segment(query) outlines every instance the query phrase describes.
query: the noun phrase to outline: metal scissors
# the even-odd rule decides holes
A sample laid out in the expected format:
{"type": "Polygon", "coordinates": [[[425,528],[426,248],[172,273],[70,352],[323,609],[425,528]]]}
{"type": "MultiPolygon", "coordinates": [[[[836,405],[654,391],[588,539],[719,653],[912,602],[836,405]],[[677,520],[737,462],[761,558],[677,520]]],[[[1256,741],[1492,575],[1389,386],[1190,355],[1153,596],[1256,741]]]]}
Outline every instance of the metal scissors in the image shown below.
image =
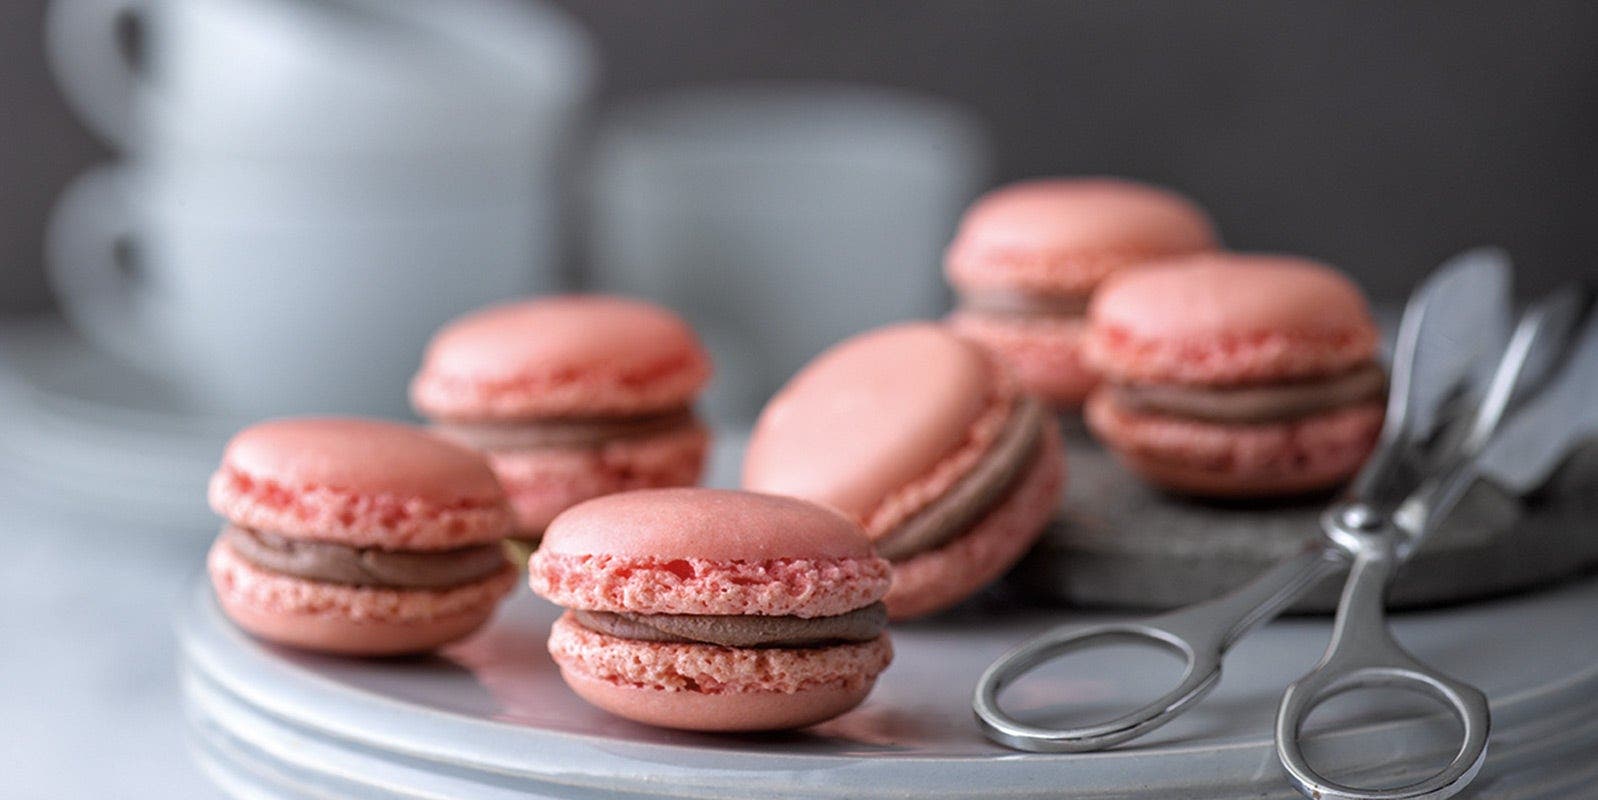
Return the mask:
{"type": "Polygon", "coordinates": [[[1225,596],[1146,620],[1056,627],[1020,645],[992,664],[979,680],[972,705],[985,735],[1004,746],[1035,752],[1083,752],[1107,748],[1143,735],[1192,707],[1219,683],[1223,654],[1246,633],[1279,614],[1324,578],[1348,570],[1329,645],[1316,668],[1286,688],[1275,720],[1276,750],[1292,784],[1308,797],[1383,800],[1450,797],[1470,782],[1484,762],[1490,726],[1488,702],[1481,692],[1420,662],[1393,639],[1384,617],[1385,593],[1397,566],[1403,563],[1478,477],[1489,472],[1506,490],[1523,495],[1547,479],[1581,431],[1578,426],[1598,427],[1590,400],[1598,386],[1598,314],[1583,330],[1578,354],[1569,346],[1589,303],[1585,291],[1569,288],[1530,307],[1509,336],[1509,266],[1501,251],[1482,249],[1460,255],[1430,275],[1407,304],[1394,350],[1387,415],[1377,449],[1344,498],[1323,512],[1320,540],[1225,596]],[[1315,706],[1338,694],[1368,687],[1402,687],[1434,697],[1452,710],[1464,733],[1458,750],[1443,771],[1410,786],[1369,791],[1340,784],[1319,775],[1305,760],[1298,741],[1304,722],[1315,706]],[[1074,728],[1047,728],[1019,721],[1000,708],[997,697],[1006,686],[1046,661],[1094,646],[1151,643],[1186,660],[1183,676],[1175,688],[1141,708],[1106,722],[1074,728]]]}

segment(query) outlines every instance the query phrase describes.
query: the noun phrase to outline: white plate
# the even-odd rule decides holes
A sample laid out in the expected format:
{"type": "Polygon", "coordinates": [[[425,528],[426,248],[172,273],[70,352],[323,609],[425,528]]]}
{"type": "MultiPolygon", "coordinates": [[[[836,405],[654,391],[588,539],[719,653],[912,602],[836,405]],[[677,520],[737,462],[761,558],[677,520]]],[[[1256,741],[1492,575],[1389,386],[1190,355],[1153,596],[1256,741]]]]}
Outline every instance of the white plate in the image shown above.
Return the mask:
{"type": "MultiPolygon", "coordinates": [[[[521,590],[482,634],[431,659],[368,660],[319,657],[264,645],[241,633],[222,617],[206,585],[195,586],[180,625],[189,716],[200,760],[219,782],[240,797],[877,797],[1247,797],[1291,797],[1268,734],[1284,684],[1310,668],[1324,646],[1330,624],[1324,619],[1289,619],[1272,624],[1235,648],[1219,688],[1191,713],[1134,746],[1101,754],[1047,755],[1015,753],[981,737],[968,706],[980,670],[1013,643],[1053,623],[1090,617],[1032,610],[968,607],[956,615],[895,629],[896,660],[865,705],[831,722],[793,734],[714,736],[659,730],[621,720],[585,705],[564,687],[542,644],[556,609],[521,590]]],[[[1598,580],[1586,580],[1531,595],[1397,619],[1397,636],[1421,658],[1483,688],[1493,701],[1494,737],[1481,778],[1495,798],[1563,796],[1596,765],[1568,755],[1598,749],[1598,580]]],[[[1441,764],[1448,727],[1440,716],[1409,718],[1384,703],[1349,703],[1316,727],[1311,754],[1335,776],[1394,784],[1418,777],[1417,759],[1441,764]]],[[[1153,695],[1155,676],[1108,659],[1083,658],[1015,689],[1025,709],[1084,700],[1103,713],[1114,701],[1153,695]]]]}

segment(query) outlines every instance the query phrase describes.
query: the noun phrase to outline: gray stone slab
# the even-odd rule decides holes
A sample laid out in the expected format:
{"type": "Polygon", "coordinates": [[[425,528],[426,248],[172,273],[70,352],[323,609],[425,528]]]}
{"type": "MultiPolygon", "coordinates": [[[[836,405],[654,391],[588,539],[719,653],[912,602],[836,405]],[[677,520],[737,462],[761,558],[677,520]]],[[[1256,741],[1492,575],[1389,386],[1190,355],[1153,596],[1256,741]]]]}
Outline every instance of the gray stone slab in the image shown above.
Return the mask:
{"type": "MultiPolygon", "coordinates": [[[[1214,503],[1166,494],[1140,482],[1078,428],[1068,431],[1069,475],[1061,514],[1029,556],[1010,576],[1011,584],[1030,599],[1093,607],[1162,609],[1208,599],[1242,583],[1319,535],[1318,516],[1332,496],[1301,498],[1283,503],[1214,503]]],[[[1577,450],[1546,488],[1522,502],[1487,482],[1478,482],[1397,577],[1389,602],[1395,608],[1422,607],[1475,600],[1531,588],[1576,575],[1598,564],[1598,442],[1577,450]]],[[[1325,612],[1334,609],[1342,580],[1335,576],[1316,588],[1295,611],[1325,612]]]]}

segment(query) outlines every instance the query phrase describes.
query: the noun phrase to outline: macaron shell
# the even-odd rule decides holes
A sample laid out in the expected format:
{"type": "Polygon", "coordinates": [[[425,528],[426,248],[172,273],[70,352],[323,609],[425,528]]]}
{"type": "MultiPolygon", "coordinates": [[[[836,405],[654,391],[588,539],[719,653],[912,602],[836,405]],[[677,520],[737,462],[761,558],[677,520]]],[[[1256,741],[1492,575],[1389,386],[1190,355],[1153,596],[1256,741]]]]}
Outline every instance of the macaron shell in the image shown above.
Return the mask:
{"type": "Polygon", "coordinates": [[[698,730],[766,730],[798,727],[827,719],[859,703],[892,659],[892,648],[886,634],[870,642],[815,648],[730,648],[703,644],[646,642],[620,638],[585,629],[566,614],[552,626],[549,650],[571,687],[590,702],[620,716],[657,725],[698,730]],[[805,696],[808,703],[791,702],[805,696]]]}
{"type": "Polygon", "coordinates": [[[956,333],[989,349],[1008,365],[1026,391],[1061,409],[1078,407],[1099,382],[1097,374],[1086,362],[1081,349],[1088,329],[1085,318],[1016,318],[956,311],[948,317],[948,323],[956,333]]]}
{"type": "Polygon", "coordinates": [[[1222,384],[1275,381],[1332,374],[1366,362],[1375,356],[1379,334],[1360,289],[1342,274],[1322,264],[1294,257],[1233,254],[1208,254],[1149,266],[1115,277],[1094,296],[1089,312],[1092,328],[1084,349],[1091,365],[1107,378],[1119,382],[1222,384]]]}
{"type": "Polygon", "coordinates": [[[561,515],[548,531],[539,553],[551,556],[592,557],[664,561],[690,559],[705,562],[737,562],[749,565],[783,561],[876,561],[869,542],[854,523],[835,512],[814,503],[788,497],[742,491],[701,488],[643,490],[608,496],[581,504],[561,515]]]}
{"type": "Polygon", "coordinates": [[[1137,413],[1116,405],[1109,394],[1101,392],[1088,399],[1086,418],[1093,432],[1113,450],[1123,463],[1152,483],[1183,493],[1215,497],[1260,497],[1283,496],[1330,488],[1352,477],[1372,451],[1384,420],[1384,404],[1376,400],[1287,422],[1248,424],[1212,423],[1194,419],[1137,413]]]}
{"type": "Polygon", "coordinates": [[[1066,468],[1057,427],[1051,422],[1045,429],[1043,440],[1034,462],[1016,489],[967,533],[939,548],[894,564],[893,584],[884,600],[891,619],[898,621],[923,616],[951,607],[1001,576],[1023,556],[1043,531],[1059,505],[1066,468]]]}
{"type": "Polygon", "coordinates": [[[298,418],[264,422],[243,430],[230,441],[207,490],[212,509],[237,525],[288,535],[350,544],[412,550],[445,549],[500,540],[511,527],[511,514],[503,491],[486,461],[477,453],[433,437],[421,428],[372,420],[336,418],[298,418]]]}
{"type": "Polygon", "coordinates": [[[710,359],[691,328],[673,312],[640,300],[600,295],[576,295],[538,299],[492,307],[457,320],[437,333],[411,386],[412,401],[419,411],[432,418],[468,420],[635,414],[679,407],[690,402],[711,376],[710,359]]]}
{"type": "Polygon", "coordinates": [[[1203,210],[1182,195],[1153,186],[1113,178],[1054,178],[1022,182],[1003,187],[984,196],[967,212],[945,258],[948,279],[957,287],[1022,289],[1056,296],[1088,292],[1108,275],[1127,266],[1152,259],[1213,249],[1219,245],[1213,224],[1203,210]]]}
{"type": "Polygon", "coordinates": [[[511,566],[484,580],[445,590],[400,590],[347,586],[306,580],[263,570],[241,559],[220,539],[211,549],[206,562],[216,594],[225,614],[247,632],[271,642],[320,652],[349,655],[374,656],[423,652],[470,635],[491,617],[500,600],[514,588],[517,571],[511,566]]]}
{"type": "Polygon", "coordinates": [[[489,452],[488,458],[506,492],[516,514],[518,538],[537,539],[558,514],[583,501],[619,492],[651,488],[691,486],[701,480],[710,441],[708,429],[698,423],[690,428],[653,435],[614,440],[592,448],[551,448],[489,452]]]}
{"type": "Polygon", "coordinates": [[[746,732],[787,730],[809,726],[837,717],[859,705],[870,693],[875,682],[867,682],[856,687],[819,687],[789,694],[773,692],[718,693],[676,692],[622,685],[601,680],[562,666],[561,674],[568,686],[585,701],[614,715],[652,726],[703,732],[746,732]]]}
{"type": "Polygon", "coordinates": [[[980,347],[957,337],[935,323],[911,323],[882,328],[847,340],[814,359],[777,394],[758,419],[743,461],[743,486],[750,490],[795,496],[828,505],[864,522],[891,494],[918,480],[966,442],[974,425],[995,405],[994,367],[980,347]]]}
{"type": "MultiPolygon", "coordinates": [[[[718,561],[670,555],[657,556],[577,555],[555,552],[547,539],[528,564],[529,582],[535,592],[561,606],[603,611],[672,614],[753,615],[816,617],[839,615],[872,604],[888,593],[892,574],[888,561],[872,556],[832,558],[792,558],[746,561],[718,561]]],[[[630,530],[617,529],[615,536],[625,538],[630,530]]]]}

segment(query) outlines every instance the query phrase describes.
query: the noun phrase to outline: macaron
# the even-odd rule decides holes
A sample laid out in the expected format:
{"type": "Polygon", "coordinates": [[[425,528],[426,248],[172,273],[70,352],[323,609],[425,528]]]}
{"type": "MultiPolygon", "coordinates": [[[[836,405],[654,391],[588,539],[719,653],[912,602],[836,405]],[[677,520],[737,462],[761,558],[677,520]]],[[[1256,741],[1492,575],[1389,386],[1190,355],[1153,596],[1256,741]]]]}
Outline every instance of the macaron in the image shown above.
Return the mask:
{"type": "Polygon", "coordinates": [[[1081,341],[1086,332],[1085,313],[1092,292],[1107,276],[1138,263],[1216,249],[1218,241],[1212,221],[1197,204],[1169,190],[1114,178],[1049,178],[1020,182],[989,192],[968,209],[946,254],[946,275],[958,295],[958,305],[948,321],[958,333],[993,349],[1012,367],[1026,389],[1059,408],[1077,408],[1098,380],[1081,355],[1081,341]]]}
{"type": "Polygon", "coordinates": [[[421,429],[401,424],[349,418],[296,418],[259,423],[234,435],[209,483],[209,502],[227,523],[208,554],[208,568],[221,609],[240,627],[265,640],[315,651],[354,655],[388,655],[425,651],[464,637],[483,625],[516,582],[516,570],[505,558],[500,542],[513,528],[513,515],[491,470],[479,454],[436,438],[421,429]]]}
{"type": "Polygon", "coordinates": [[[694,413],[693,403],[711,375],[711,360],[690,327],[673,312],[643,301],[611,296],[576,295],[544,298],[492,307],[452,322],[436,334],[411,385],[411,402],[441,436],[486,453],[506,490],[518,519],[517,540],[536,541],[556,514],[584,500],[626,490],[696,484],[702,474],[710,434],[694,413]]]}
{"type": "Polygon", "coordinates": [[[1274,497],[1326,490],[1350,478],[1372,451],[1384,417],[1386,378],[1377,358],[1379,335],[1362,292],[1351,280],[1329,266],[1294,256],[1227,254],[1192,256],[1126,273],[1108,282],[1093,299],[1086,353],[1106,382],[1089,400],[1085,411],[1090,428],[1126,465],[1154,484],[1185,494],[1224,498],[1274,497]]]}
{"type": "Polygon", "coordinates": [[[855,523],[828,509],[795,499],[727,490],[685,488],[635,491],[581,503],[557,517],[528,566],[533,591],[568,609],[553,626],[548,647],[567,684],[586,701],[618,716],[656,726],[701,731],[756,731],[804,727],[839,715],[861,703],[893,656],[881,600],[889,585],[890,569],[855,523]]]}
{"type": "Polygon", "coordinates": [[[1056,422],[1039,401],[1023,393],[1013,375],[987,351],[934,323],[906,323],[878,329],[842,342],[817,357],[780,390],[759,417],[744,459],[742,485],[747,489],[802,498],[832,507],[862,525],[879,553],[893,562],[895,580],[885,600],[891,619],[908,619],[948,608],[993,581],[1017,561],[1045,527],[1059,501],[1065,467],[1056,422]]]}

